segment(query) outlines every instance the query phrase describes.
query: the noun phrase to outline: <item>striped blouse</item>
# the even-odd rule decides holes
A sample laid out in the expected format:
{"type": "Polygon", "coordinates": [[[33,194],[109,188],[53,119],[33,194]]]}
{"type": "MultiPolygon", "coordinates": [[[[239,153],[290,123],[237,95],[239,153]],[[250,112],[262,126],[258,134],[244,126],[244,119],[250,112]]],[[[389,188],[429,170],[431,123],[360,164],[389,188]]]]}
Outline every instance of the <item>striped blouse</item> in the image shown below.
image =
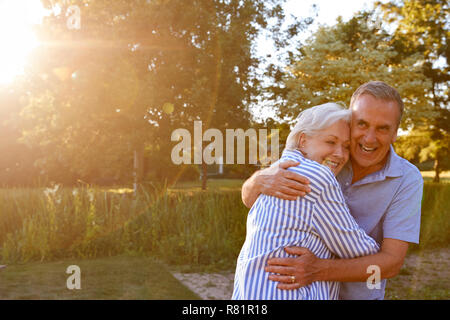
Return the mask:
{"type": "Polygon", "coordinates": [[[342,258],[353,258],[373,254],[380,250],[377,242],[370,237],[359,227],[347,208],[341,189],[334,175],[330,169],[314,161],[304,158],[300,152],[295,150],[285,150],[280,161],[292,160],[299,161],[300,165],[288,169],[307,177],[310,181],[311,192],[305,196],[293,201],[279,199],[275,197],[264,195],[260,195],[250,210],[247,220],[247,231],[246,238],[237,261],[232,299],[256,300],[309,300],[338,299],[340,286],[338,282],[324,281],[314,282],[307,286],[294,290],[281,290],[276,288],[278,283],[268,280],[268,273],[263,271],[268,259],[274,257],[294,257],[285,252],[284,248],[288,246],[298,246],[307,248],[319,258],[325,259],[342,258]]]}

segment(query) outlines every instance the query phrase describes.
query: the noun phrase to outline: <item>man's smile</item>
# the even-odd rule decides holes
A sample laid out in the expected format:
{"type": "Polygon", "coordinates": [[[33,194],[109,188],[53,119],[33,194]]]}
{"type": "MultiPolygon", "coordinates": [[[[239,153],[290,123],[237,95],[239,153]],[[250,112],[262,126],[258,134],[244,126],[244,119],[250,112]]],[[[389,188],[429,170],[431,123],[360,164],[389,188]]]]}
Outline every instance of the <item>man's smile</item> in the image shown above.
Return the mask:
{"type": "Polygon", "coordinates": [[[369,147],[360,143],[359,142],[359,146],[361,150],[365,153],[370,153],[368,154],[372,153],[378,149],[377,147],[369,147]]]}

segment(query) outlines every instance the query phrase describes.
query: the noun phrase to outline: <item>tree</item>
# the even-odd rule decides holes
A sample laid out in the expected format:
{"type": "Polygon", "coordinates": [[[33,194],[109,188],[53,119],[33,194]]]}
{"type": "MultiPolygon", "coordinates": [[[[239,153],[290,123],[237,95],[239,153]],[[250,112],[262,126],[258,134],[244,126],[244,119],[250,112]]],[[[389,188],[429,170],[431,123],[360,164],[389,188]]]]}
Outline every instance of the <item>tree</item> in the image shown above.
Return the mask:
{"type": "Polygon", "coordinates": [[[421,73],[421,65],[417,63],[416,56],[412,55],[403,59],[398,59],[398,53],[389,45],[390,37],[388,33],[381,28],[372,13],[360,12],[347,22],[343,22],[340,18],[334,26],[319,28],[299,51],[296,62],[288,68],[288,72],[284,76],[287,93],[287,103],[279,110],[282,115],[294,118],[302,110],[309,107],[331,101],[344,103],[348,105],[352,94],[361,84],[371,80],[380,80],[389,83],[399,91],[405,103],[405,110],[402,123],[402,128],[407,128],[419,118],[428,116],[430,111],[429,101],[424,97],[430,81],[421,73]]]}
{"type": "Polygon", "coordinates": [[[45,44],[38,49],[30,65],[28,81],[28,104],[22,113],[24,122],[23,139],[31,146],[36,146],[45,151],[37,164],[54,172],[63,173],[68,180],[81,179],[89,181],[114,177],[114,181],[129,181],[128,168],[132,167],[134,153],[137,166],[135,175],[142,170],[142,155],[147,151],[156,175],[161,178],[176,177],[180,171],[170,164],[170,133],[177,128],[193,128],[193,120],[203,120],[205,130],[211,127],[219,129],[249,127],[250,114],[247,107],[259,91],[257,79],[251,74],[260,61],[252,55],[253,42],[261,28],[267,27],[267,20],[273,18],[282,21],[284,17],[281,8],[282,1],[195,0],[191,1],[160,0],[104,1],[45,1],[48,7],[57,5],[62,8],[60,13],[47,17],[39,29],[40,39],[45,44]],[[81,29],[68,29],[65,13],[69,5],[78,5],[81,15],[81,29]]]}
{"type": "Polygon", "coordinates": [[[411,126],[412,132],[409,136],[416,141],[418,136],[427,137],[428,144],[423,146],[422,155],[428,155],[424,158],[434,158],[435,181],[439,181],[439,172],[443,166],[441,162],[448,157],[450,146],[449,136],[450,132],[449,86],[450,76],[450,23],[448,19],[449,5],[448,1],[442,0],[432,0],[422,1],[405,0],[401,1],[391,1],[387,3],[376,3],[384,15],[384,22],[397,26],[393,29],[390,43],[399,54],[399,58],[404,59],[414,55],[422,65],[421,73],[429,81],[424,96],[432,107],[433,112],[430,117],[425,117],[411,126]]]}
{"type": "Polygon", "coordinates": [[[450,143],[450,138],[448,135],[444,138],[440,137],[437,140],[436,137],[432,136],[433,132],[426,128],[412,130],[406,135],[400,136],[395,143],[396,153],[410,161],[419,163],[430,160],[434,160],[434,164],[435,176],[433,180],[435,182],[440,182],[440,172],[450,169],[450,151],[448,147],[450,143]]]}
{"type": "Polygon", "coordinates": [[[22,107],[21,91],[16,89],[15,86],[19,86],[19,83],[15,83],[8,86],[3,86],[0,89],[0,120],[0,152],[2,156],[0,160],[0,185],[6,187],[32,185],[36,182],[36,178],[38,174],[38,170],[32,165],[37,156],[36,151],[18,142],[22,133],[18,122],[15,121],[17,114],[22,107]]]}

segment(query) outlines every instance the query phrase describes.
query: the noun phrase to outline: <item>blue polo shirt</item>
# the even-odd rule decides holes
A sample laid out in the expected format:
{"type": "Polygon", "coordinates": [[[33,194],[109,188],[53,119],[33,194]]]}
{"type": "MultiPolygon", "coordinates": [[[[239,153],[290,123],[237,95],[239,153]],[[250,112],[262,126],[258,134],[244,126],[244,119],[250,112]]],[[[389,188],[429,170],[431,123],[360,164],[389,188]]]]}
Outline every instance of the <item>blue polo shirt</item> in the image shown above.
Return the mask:
{"type": "MultiPolygon", "coordinates": [[[[421,204],[423,189],[423,179],[419,170],[406,160],[397,155],[391,145],[387,162],[381,170],[375,172],[352,184],[353,173],[350,160],[336,178],[340,184],[347,204],[353,216],[358,224],[363,230],[380,244],[384,238],[396,239],[413,243],[419,243],[421,204]]],[[[340,299],[353,300],[384,299],[386,280],[382,280],[380,289],[368,289],[366,282],[342,282],[340,294],[340,299]]]]}

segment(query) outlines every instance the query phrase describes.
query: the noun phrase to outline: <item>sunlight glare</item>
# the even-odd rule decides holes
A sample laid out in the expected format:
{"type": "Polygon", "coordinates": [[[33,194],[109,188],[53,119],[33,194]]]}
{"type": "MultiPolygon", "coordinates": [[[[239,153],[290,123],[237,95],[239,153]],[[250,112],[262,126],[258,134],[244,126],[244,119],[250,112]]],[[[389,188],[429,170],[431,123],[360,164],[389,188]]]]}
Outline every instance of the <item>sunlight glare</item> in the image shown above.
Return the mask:
{"type": "Polygon", "coordinates": [[[23,73],[25,64],[28,56],[33,49],[38,45],[37,39],[32,29],[32,24],[40,23],[44,15],[44,11],[39,0],[0,0],[0,42],[1,46],[0,55],[0,85],[11,83],[15,77],[23,73]]]}

